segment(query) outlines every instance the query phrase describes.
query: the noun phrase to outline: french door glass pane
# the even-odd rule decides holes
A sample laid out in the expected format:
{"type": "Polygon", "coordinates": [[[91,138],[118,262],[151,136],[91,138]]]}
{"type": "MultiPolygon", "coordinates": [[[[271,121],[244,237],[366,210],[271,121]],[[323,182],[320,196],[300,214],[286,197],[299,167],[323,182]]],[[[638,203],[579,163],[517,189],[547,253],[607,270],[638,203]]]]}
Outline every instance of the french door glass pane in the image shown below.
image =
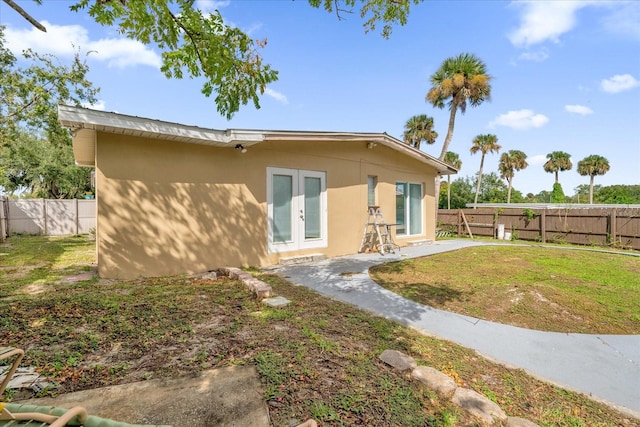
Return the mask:
{"type": "Polygon", "coordinates": [[[274,242],[288,242],[292,240],[292,211],[293,181],[292,176],[288,175],[273,175],[273,238],[274,242]]]}
{"type": "Polygon", "coordinates": [[[409,220],[410,228],[410,234],[414,235],[422,233],[422,190],[420,184],[409,184],[409,212],[410,216],[409,220]]]}
{"type": "Polygon", "coordinates": [[[305,235],[305,239],[317,239],[321,237],[321,208],[320,204],[321,186],[321,179],[314,177],[304,177],[304,206],[305,216],[304,221],[305,235]]]}
{"type": "Polygon", "coordinates": [[[396,183],[396,225],[397,223],[396,232],[398,234],[406,234],[406,230],[405,226],[406,224],[405,207],[406,183],[396,183]]]}

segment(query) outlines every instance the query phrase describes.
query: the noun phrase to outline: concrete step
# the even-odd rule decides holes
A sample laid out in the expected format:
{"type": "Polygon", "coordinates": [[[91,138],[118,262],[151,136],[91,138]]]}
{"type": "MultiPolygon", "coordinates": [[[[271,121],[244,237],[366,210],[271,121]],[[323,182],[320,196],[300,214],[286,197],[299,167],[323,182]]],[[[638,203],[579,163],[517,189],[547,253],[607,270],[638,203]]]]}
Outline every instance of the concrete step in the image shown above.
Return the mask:
{"type": "Polygon", "coordinates": [[[310,254],[298,256],[290,257],[280,258],[279,263],[281,265],[290,265],[301,264],[305,263],[314,262],[326,259],[326,255],[319,253],[315,254],[310,254]]]}

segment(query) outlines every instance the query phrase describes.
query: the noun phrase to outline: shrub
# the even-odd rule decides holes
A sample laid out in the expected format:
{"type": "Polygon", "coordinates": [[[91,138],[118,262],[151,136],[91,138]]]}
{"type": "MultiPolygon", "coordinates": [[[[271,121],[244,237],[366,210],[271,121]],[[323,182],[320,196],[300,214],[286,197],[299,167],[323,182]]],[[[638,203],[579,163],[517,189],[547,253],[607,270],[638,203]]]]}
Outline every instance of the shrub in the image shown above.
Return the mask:
{"type": "Polygon", "coordinates": [[[565,203],[565,196],[562,188],[560,183],[554,183],[553,188],[550,199],[551,204],[552,203],[565,203]]]}

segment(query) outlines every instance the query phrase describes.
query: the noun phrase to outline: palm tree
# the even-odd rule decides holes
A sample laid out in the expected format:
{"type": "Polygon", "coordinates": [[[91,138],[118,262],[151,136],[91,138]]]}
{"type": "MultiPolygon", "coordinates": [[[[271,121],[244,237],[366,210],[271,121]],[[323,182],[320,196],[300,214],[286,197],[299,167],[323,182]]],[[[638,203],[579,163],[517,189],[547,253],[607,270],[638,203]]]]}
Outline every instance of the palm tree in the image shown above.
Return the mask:
{"type": "Polygon", "coordinates": [[[512,188],[512,181],[516,171],[519,171],[526,168],[529,165],[526,161],[527,156],[524,152],[517,150],[511,150],[501,155],[498,167],[500,172],[501,177],[507,180],[508,184],[507,203],[510,203],[510,200],[512,188]]]}
{"type": "Polygon", "coordinates": [[[486,153],[497,152],[501,149],[501,145],[497,144],[498,139],[497,136],[490,134],[483,135],[479,135],[474,138],[472,146],[470,150],[471,154],[475,154],[479,151],[482,153],[480,166],[478,174],[478,179],[476,192],[474,202],[474,204],[477,204],[478,196],[479,195],[482,177],[484,161],[486,153]]]}
{"type": "Polygon", "coordinates": [[[450,113],[448,129],[439,159],[443,162],[453,135],[456,113],[458,109],[464,114],[468,104],[475,107],[490,99],[491,89],[490,81],[492,77],[487,74],[486,65],[482,60],[472,54],[464,53],[454,57],[447,58],[430,78],[431,86],[426,96],[426,100],[434,106],[441,109],[448,105],[450,113]]]}
{"type": "MultiPolygon", "coordinates": [[[[450,151],[445,153],[444,162],[455,168],[459,170],[461,168],[462,162],[460,159],[458,154],[450,151]]],[[[451,182],[450,176],[449,174],[447,177],[448,182],[447,195],[447,209],[450,209],[451,182]]]]}
{"type": "Polygon", "coordinates": [[[408,119],[404,127],[404,142],[419,150],[420,146],[423,141],[429,144],[433,144],[438,136],[438,133],[433,130],[434,123],[433,118],[428,116],[425,113],[420,115],[416,115],[408,119]]]}
{"type": "Polygon", "coordinates": [[[577,169],[579,174],[583,176],[590,176],[589,199],[589,204],[593,204],[593,197],[594,177],[597,175],[604,175],[609,171],[610,167],[608,160],[606,158],[599,155],[591,155],[578,162],[577,169]]]}
{"type": "Polygon", "coordinates": [[[574,166],[570,160],[571,155],[565,152],[561,151],[555,151],[546,155],[548,161],[544,165],[544,171],[551,173],[555,173],[555,184],[559,183],[558,179],[558,175],[559,171],[564,171],[569,170],[574,166]]]}

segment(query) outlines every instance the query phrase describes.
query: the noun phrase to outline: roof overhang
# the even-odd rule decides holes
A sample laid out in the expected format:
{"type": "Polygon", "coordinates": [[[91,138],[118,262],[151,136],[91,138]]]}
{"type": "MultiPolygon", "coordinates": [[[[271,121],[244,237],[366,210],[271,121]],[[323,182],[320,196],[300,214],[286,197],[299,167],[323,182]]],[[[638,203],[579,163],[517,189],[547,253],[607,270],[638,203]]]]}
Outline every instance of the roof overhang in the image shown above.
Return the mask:
{"type": "Polygon", "coordinates": [[[357,133],[335,132],[246,130],[236,129],[216,130],[120,114],[64,105],[58,105],[58,119],[63,126],[70,128],[73,138],[74,157],[79,166],[95,166],[96,132],[101,132],[147,138],[151,138],[186,143],[233,148],[238,144],[247,147],[266,141],[322,142],[326,141],[361,142],[371,149],[379,144],[402,153],[434,168],[439,175],[457,174],[457,170],[449,165],[384,133],[357,133]]]}

